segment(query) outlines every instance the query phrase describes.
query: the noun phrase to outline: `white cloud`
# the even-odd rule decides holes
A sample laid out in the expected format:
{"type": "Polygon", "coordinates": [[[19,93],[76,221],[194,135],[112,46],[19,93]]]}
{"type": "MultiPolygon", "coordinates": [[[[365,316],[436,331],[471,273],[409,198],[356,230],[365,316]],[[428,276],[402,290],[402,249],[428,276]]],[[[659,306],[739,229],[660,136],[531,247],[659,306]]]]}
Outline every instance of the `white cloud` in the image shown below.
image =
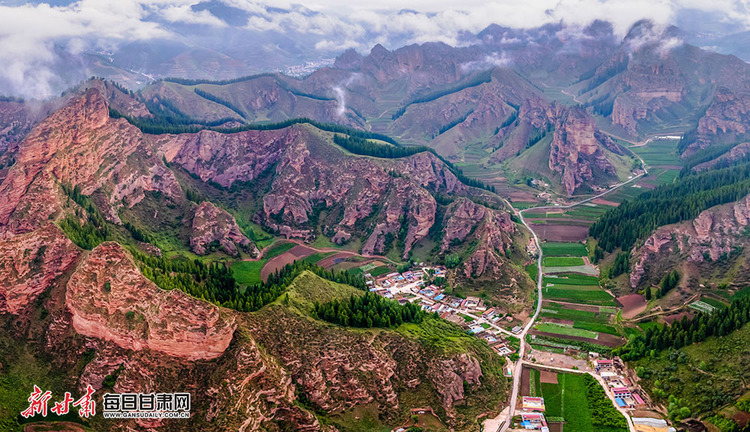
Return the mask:
{"type": "MultiPolygon", "coordinates": [[[[750,29],[750,7],[747,0],[569,0],[462,0],[411,0],[407,6],[402,0],[384,0],[355,4],[348,0],[310,0],[301,5],[298,0],[219,0],[227,5],[245,11],[249,17],[245,28],[248,33],[273,31],[299,38],[296,42],[303,48],[311,47],[327,55],[351,48],[366,51],[377,42],[395,49],[399,44],[439,41],[454,45],[461,43],[466,32],[476,33],[492,23],[515,28],[531,28],[546,24],[562,22],[579,29],[597,18],[610,21],[617,35],[623,37],[634,22],[647,17],[661,28],[671,22],[677,10],[684,8],[721,13],[725,20],[741,23],[750,29]]],[[[199,40],[201,31],[209,33],[216,29],[226,29],[228,25],[208,10],[195,11],[192,7],[203,0],[78,0],[66,6],[54,6],[37,2],[7,6],[0,0],[0,57],[5,64],[0,70],[0,93],[9,91],[26,96],[42,96],[57,92],[62,78],[51,72],[56,62],[66,61],[89,50],[116,48],[120,43],[157,38],[173,38],[188,42],[199,40]],[[174,27],[181,24],[197,25],[196,34],[175,34],[174,27]]],[[[670,49],[680,41],[664,41],[663,49],[670,49]]]]}

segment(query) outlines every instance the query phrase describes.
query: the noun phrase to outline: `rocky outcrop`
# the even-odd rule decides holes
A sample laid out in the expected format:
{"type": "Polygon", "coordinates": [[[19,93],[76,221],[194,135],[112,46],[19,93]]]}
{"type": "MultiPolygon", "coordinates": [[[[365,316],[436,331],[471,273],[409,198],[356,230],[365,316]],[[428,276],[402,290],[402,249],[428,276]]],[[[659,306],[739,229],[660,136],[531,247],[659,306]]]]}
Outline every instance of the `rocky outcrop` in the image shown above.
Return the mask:
{"type": "Polygon", "coordinates": [[[482,377],[482,371],[479,363],[477,359],[466,354],[461,354],[454,358],[438,362],[435,369],[433,371],[434,377],[433,381],[439,394],[441,395],[443,406],[451,408],[458,402],[464,399],[465,385],[475,385],[479,384],[482,377]]]}
{"type": "Polygon", "coordinates": [[[594,170],[598,170],[611,176],[615,176],[616,172],[614,167],[607,158],[603,148],[615,148],[614,143],[597,129],[593,118],[580,109],[558,107],[557,121],[550,147],[549,168],[554,172],[560,173],[562,177],[562,184],[569,197],[580,187],[585,184],[590,184],[594,179],[594,170]]]}
{"type": "Polygon", "coordinates": [[[240,249],[247,252],[253,257],[259,256],[259,249],[246,237],[242,233],[234,218],[229,213],[206,201],[195,209],[192,222],[192,231],[190,241],[191,250],[200,256],[209,252],[208,248],[215,244],[219,246],[224,252],[231,256],[239,256],[240,249]]]}
{"type": "Polygon", "coordinates": [[[341,242],[347,241],[350,236],[365,234],[364,220],[373,220],[373,226],[363,244],[362,252],[366,254],[383,254],[398,240],[403,246],[403,255],[407,258],[414,244],[425,237],[435,222],[437,204],[430,192],[449,194],[469,194],[469,188],[458,180],[446,165],[432,154],[427,152],[416,154],[407,158],[381,160],[347,155],[334,148],[309,126],[300,125],[277,131],[250,131],[233,134],[223,134],[205,131],[200,133],[156,137],[156,144],[161,148],[168,162],[177,164],[205,181],[215,182],[226,188],[238,183],[256,181],[261,177],[268,178],[270,186],[262,199],[263,209],[255,215],[254,220],[280,235],[312,240],[319,222],[323,232],[341,242]],[[340,215],[337,219],[317,220],[317,215],[322,211],[340,215]],[[405,175],[392,175],[392,173],[409,173],[405,175]]]}
{"type": "MultiPolygon", "coordinates": [[[[736,92],[722,86],[717,91],[710,105],[706,110],[704,115],[700,118],[696,131],[695,141],[687,147],[685,154],[689,155],[714,144],[742,142],[750,136],[750,92],[736,92]]],[[[729,155],[731,160],[738,155],[729,155]]]]}
{"type": "Polygon", "coordinates": [[[633,288],[661,279],[662,262],[671,257],[673,261],[695,263],[711,262],[733,256],[748,244],[747,234],[750,223],[750,195],[734,203],[715,207],[701,212],[697,218],[692,221],[658,228],[633,254],[635,258],[630,277],[630,283],[633,288]]]}
{"type": "Polygon", "coordinates": [[[173,175],[144,141],[141,132],[124,119],[110,119],[107,102],[100,89],[92,87],[76,97],[72,97],[68,103],[41,123],[27,136],[14,155],[15,163],[8,171],[0,186],[0,238],[30,232],[62,211],[62,202],[57,183],[79,186],[86,196],[98,191],[106,191],[109,206],[103,212],[111,221],[120,222],[116,212],[124,206],[131,207],[143,199],[146,192],[155,191],[173,197],[181,196],[181,189],[173,175]]]}
{"type": "Polygon", "coordinates": [[[0,240],[0,307],[0,314],[6,313],[18,315],[26,312],[29,307],[34,305],[37,298],[44,292],[50,289],[57,279],[73,267],[80,253],[78,248],[52,223],[46,223],[37,230],[5,240],[0,240]]]}
{"type": "Polygon", "coordinates": [[[236,325],[233,318],[221,313],[218,308],[205,302],[195,300],[179,290],[163,291],[141,274],[129,255],[118,243],[104,243],[86,255],[67,283],[65,304],[72,316],[72,325],[79,334],[112,342],[125,349],[138,351],[146,348],[172,356],[191,360],[216,358],[222,355],[232,340],[236,325]]]}

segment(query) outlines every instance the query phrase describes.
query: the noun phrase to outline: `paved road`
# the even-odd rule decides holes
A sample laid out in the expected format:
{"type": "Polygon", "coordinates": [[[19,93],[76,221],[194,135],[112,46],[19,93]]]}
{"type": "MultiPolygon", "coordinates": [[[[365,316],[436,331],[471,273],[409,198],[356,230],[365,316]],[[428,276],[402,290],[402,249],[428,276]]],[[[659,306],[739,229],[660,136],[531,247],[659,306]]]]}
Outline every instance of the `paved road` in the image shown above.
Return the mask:
{"type": "MultiPolygon", "coordinates": [[[[508,416],[498,432],[507,432],[515,412],[515,407],[517,402],[526,347],[525,339],[528,332],[533,326],[540,313],[543,299],[542,294],[543,272],[542,267],[543,253],[539,238],[536,233],[523,217],[523,212],[531,210],[535,210],[551,208],[558,209],[568,209],[589,202],[606,195],[621,187],[636,181],[648,172],[645,164],[639,156],[635,154],[641,161],[644,172],[624,182],[617,184],[606,191],[588,198],[563,206],[548,206],[534,207],[522,210],[515,210],[522,224],[531,232],[538,251],[537,265],[538,269],[537,288],[538,295],[536,307],[534,314],[518,336],[521,340],[519,351],[519,360],[515,366],[511,396],[508,416]]],[[[631,431],[635,430],[629,417],[627,416],[631,431]]]]}
{"type": "Polygon", "coordinates": [[[513,386],[510,401],[509,412],[503,425],[500,429],[500,432],[505,432],[508,428],[514,415],[519,390],[526,347],[525,339],[530,328],[532,327],[540,312],[542,304],[542,283],[543,279],[542,264],[543,255],[541,245],[538,237],[535,232],[525,220],[523,216],[523,211],[516,211],[523,225],[532,233],[538,252],[537,267],[538,265],[538,276],[537,285],[538,297],[535,312],[523,330],[518,336],[520,338],[519,359],[516,363],[515,369],[513,373],[513,386]]]}

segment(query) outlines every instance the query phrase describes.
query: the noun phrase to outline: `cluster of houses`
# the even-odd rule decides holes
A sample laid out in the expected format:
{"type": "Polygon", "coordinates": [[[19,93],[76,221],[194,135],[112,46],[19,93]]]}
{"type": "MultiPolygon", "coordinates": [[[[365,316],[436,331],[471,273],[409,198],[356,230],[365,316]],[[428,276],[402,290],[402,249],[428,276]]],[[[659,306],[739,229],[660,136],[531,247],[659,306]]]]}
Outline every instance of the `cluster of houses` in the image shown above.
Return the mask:
{"type": "Polygon", "coordinates": [[[607,384],[607,390],[613,395],[615,402],[620,408],[631,409],[636,408],[640,409],[645,408],[646,404],[629,378],[623,375],[624,365],[612,359],[602,359],[596,358],[593,363],[595,370],[607,384]]]}
{"type": "Polygon", "coordinates": [[[370,291],[386,298],[395,300],[402,304],[409,302],[418,303],[424,311],[438,313],[441,318],[459,325],[464,328],[470,333],[487,341],[490,346],[499,354],[504,356],[512,354],[516,350],[496,331],[492,331],[493,326],[499,326],[504,318],[509,322],[513,320],[512,316],[507,316],[501,309],[494,307],[488,307],[480,297],[468,296],[464,299],[448,293],[442,288],[427,281],[446,276],[447,271],[445,267],[439,266],[420,266],[402,273],[392,273],[376,277],[365,273],[366,282],[370,291]]]}
{"type": "Polygon", "coordinates": [[[520,418],[520,426],[527,430],[540,430],[543,432],[550,432],[544,415],[545,409],[544,399],[540,397],[522,396],[522,410],[519,414],[520,418]]]}

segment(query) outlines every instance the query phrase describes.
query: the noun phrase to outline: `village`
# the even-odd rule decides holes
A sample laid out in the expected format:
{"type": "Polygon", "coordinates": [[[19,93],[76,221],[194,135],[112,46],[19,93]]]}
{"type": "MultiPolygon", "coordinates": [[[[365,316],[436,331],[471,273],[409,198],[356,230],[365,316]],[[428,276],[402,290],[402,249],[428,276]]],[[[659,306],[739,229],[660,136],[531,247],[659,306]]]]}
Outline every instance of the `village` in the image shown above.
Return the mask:
{"type": "MultiPolygon", "coordinates": [[[[448,293],[434,282],[444,280],[448,270],[441,266],[426,266],[422,265],[401,273],[391,273],[377,277],[365,273],[366,282],[370,291],[383,297],[397,301],[402,305],[408,302],[417,303],[427,312],[436,313],[442,318],[465,328],[467,332],[485,340],[500,356],[509,356],[516,353],[520,340],[514,336],[521,333],[522,327],[513,324],[514,318],[498,308],[487,306],[483,300],[477,297],[469,296],[462,298],[448,293]],[[432,279],[433,283],[426,283],[432,279]]],[[[509,365],[506,374],[511,377],[509,365]]],[[[512,363],[509,359],[507,365],[512,363]]]]}
{"type": "Polygon", "coordinates": [[[395,272],[377,276],[366,272],[365,277],[370,292],[403,304],[410,302],[418,304],[427,312],[436,313],[442,318],[461,326],[468,333],[485,340],[497,354],[506,358],[504,373],[510,379],[516,362],[523,362],[522,394],[510,430],[538,430],[545,432],[562,430],[557,416],[546,418],[547,408],[544,398],[533,390],[534,384],[529,382],[528,375],[539,374],[543,383],[546,377],[555,377],[548,382],[557,384],[557,374],[590,374],[599,382],[617,409],[628,417],[634,431],[642,432],[674,432],[665,421],[650,414],[650,407],[643,393],[621,360],[603,358],[599,353],[570,351],[564,355],[548,353],[531,349],[522,360],[517,354],[521,341],[517,336],[523,333],[521,324],[500,308],[488,306],[481,298],[469,296],[463,298],[452,294],[450,289],[443,288],[447,271],[445,267],[420,264],[402,273],[395,272]]]}

